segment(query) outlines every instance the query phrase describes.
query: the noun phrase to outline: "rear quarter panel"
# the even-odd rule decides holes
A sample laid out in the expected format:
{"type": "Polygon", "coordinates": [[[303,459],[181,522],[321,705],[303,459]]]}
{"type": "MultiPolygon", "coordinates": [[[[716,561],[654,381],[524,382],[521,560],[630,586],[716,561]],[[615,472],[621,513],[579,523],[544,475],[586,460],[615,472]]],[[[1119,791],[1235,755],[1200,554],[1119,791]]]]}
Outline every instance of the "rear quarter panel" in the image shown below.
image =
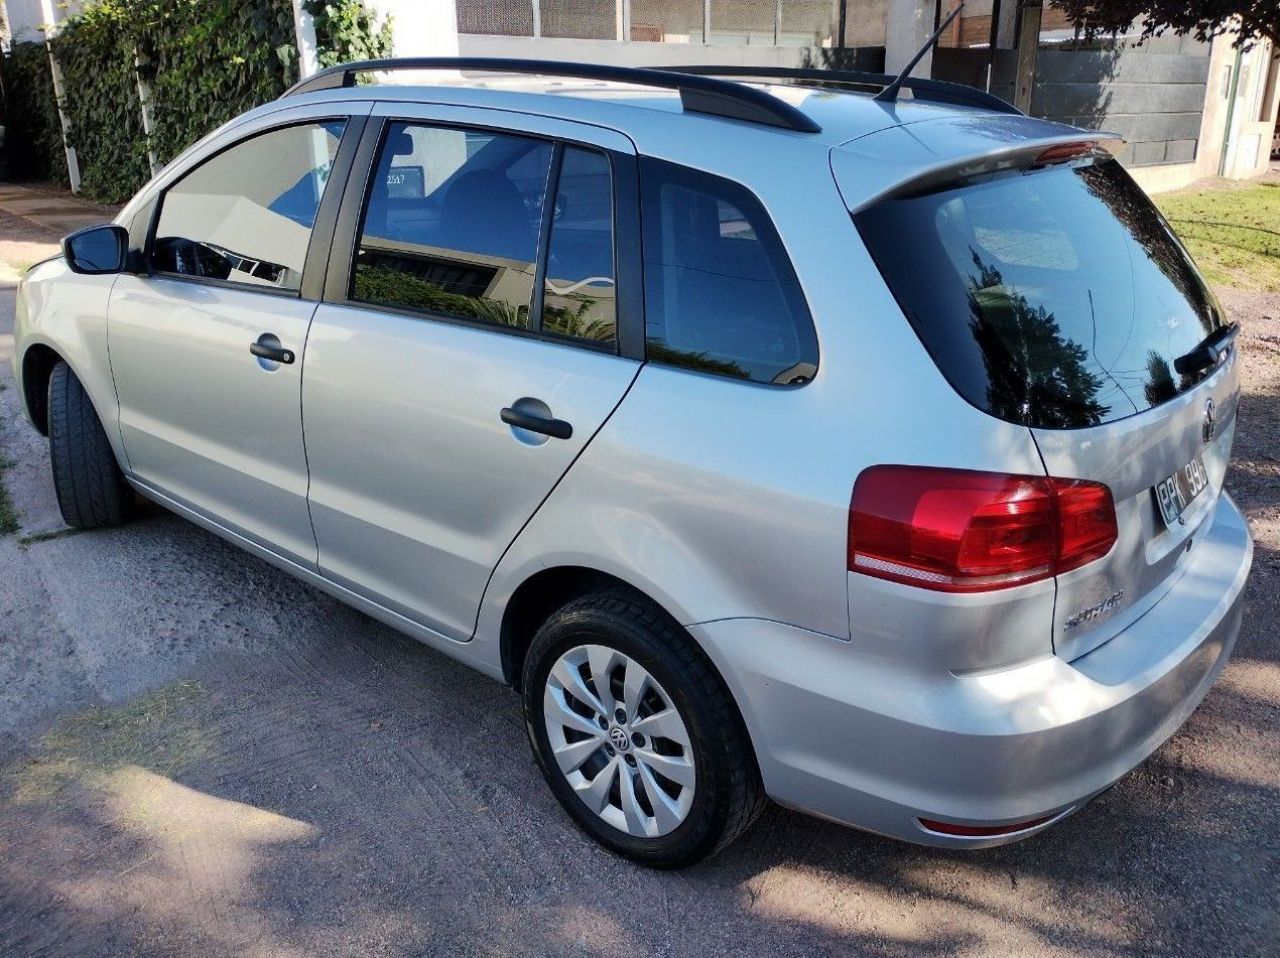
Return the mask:
{"type": "MultiPolygon", "coordinates": [[[[484,642],[498,634],[503,607],[518,585],[539,570],[560,565],[584,566],[613,574],[650,595],[683,624],[744,617],[780,621],[852,643],[870,655],[899,657],[928,636],[901,643],[898,634],[859,630],[860,607],[850,608],[849,579],[846,567],[848,505],[854,481],[865,466],[887,462],[1044,474],[1030,432],[977,412],[954,393],[924,351],[865,250],[836,187],[826,150],[793,137],[742,131],[744,125],[707,120],[707,135],[641,141],[640,151],[733,178],[752,189],[768,210],[791,257],[817,328],[821,358],[816,378],[802,387],[772,387],[647,364],[619,408],[501,559],[480,611],[477,636],[484,642]]],[[[1038,627],[1024,642],[1039,654],[1050,654],[1052,583],[1030,594],[1038,627]]],[[[688,116],[685,127],[703,122],[688,116]]]]}

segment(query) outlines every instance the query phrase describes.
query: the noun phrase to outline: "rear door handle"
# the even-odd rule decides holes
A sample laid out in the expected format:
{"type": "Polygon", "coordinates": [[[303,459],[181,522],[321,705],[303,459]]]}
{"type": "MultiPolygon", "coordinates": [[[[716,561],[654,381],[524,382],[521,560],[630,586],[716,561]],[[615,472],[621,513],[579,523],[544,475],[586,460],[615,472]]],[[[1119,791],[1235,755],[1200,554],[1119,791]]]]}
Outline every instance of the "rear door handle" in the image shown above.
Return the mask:
{"type": "Polygon", "coordinates": [[[500,414],[501,420],[508,425],[556,438],[566,440],[571,438],[573,430],[571,424],[563,420],[529,414],[510,407],[504,407],[500,414]]]}
{"type": "Polygon", "coordinates": [[[250,353],[257,357],[282,364],[292,364],[295,359],[295,354],[292,350],[259,342],[252,342],[249,347],[250,353]]]}

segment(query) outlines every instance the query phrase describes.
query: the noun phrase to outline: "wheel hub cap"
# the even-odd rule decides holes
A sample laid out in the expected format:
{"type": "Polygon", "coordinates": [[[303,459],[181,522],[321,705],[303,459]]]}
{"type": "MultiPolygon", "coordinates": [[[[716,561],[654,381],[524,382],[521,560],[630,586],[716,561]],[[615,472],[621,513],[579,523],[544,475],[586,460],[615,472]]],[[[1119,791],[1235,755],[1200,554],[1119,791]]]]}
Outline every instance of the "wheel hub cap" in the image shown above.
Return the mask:
{"type": "Polygon", "coordinates": [[[638,662],[617,651],[601,645],[583,645],[567,651],[554,663],[543,690],[545,727],[557,766],[580,800],[596,815],[624,833],[639,837],[658,837],[674,831],[687,817],[692,806],[696,780],[691,741],[683,719],[667,692],[638,662]]]}

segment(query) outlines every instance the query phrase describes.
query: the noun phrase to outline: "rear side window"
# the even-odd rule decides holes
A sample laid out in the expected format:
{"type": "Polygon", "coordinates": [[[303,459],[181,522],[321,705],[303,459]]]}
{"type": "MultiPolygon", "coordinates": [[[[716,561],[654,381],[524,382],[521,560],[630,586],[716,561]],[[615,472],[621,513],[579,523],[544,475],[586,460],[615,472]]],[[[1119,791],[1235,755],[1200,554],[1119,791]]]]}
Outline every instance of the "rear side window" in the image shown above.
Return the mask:
{"type": "Polygon", "coordinates": [[[642,162],[642,206],[647,356],[651,361],[761,383],[793,385],[807,382],[816,374],[818,358],[816,335],[795,274],[770,220],[756,197],[736,183],[676,165],[647,159],[642,162]]]}
{"type": "Polygon", "coordinates": [[[1195,348],[1219,323],[1214,303],[1188,258],[1152,204],[1115,161],[1005,173],[931,193],[887,201],[855,215],[856,224],[880,270],[936,364],[960,394],[977,407],[1007,421],[1042,428],[1086,427],[1113,421],[1153,407],[1192,387],[1196,380],[1176,373],[1173,360],[1195,348]]]}
{"type": "Polygon", "coordinates": [[[342,120],[272,130],[241,142],[206,161],[165,192],[151,252],[151,267],[157,271],[298,291],[312,227],[344,127],[342,120]]]}

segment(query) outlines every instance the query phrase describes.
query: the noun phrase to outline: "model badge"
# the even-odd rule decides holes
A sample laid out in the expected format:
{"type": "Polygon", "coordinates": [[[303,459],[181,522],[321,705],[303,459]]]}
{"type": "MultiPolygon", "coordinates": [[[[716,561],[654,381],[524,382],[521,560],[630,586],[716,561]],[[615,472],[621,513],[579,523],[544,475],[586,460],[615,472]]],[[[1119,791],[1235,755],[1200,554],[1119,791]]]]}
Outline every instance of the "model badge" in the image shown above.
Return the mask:
{"type": "Polygon", "coordinates": [[[1122,589],[1117,591],[1098,604],[1079,611],[1066,620],[1063,631],[1069,632],[1082,624],[1094,621],[1118,608],[1126,592],[1122,589]]]}
{"type": "Polygon", "coordinates": [[[1202,433],[1203,439],[1206,444],[1212,441],[1215,435],[1216,430],[1215,413],[1216,405],[1213,399],[1211,398],[1206,400],[1204,410],[1204,419],[1202,433]]]}

